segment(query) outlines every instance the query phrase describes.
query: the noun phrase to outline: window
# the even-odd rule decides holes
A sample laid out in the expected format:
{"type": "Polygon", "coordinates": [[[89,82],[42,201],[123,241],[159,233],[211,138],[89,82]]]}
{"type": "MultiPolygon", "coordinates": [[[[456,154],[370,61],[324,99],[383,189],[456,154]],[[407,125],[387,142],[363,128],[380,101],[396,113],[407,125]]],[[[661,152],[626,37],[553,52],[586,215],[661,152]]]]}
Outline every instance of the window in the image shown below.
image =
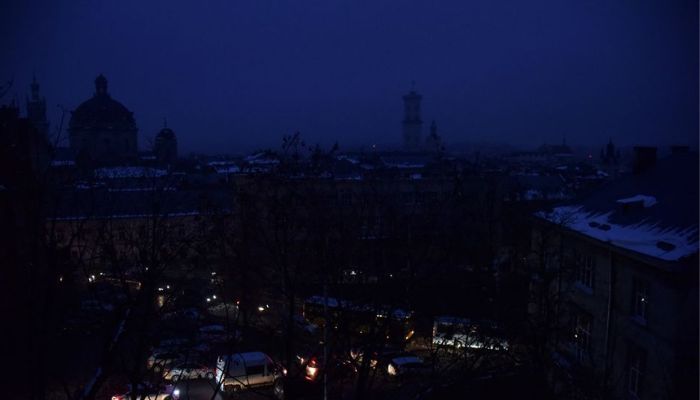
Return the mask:
{"type": "Polygon", "coordinates": [[[585,361],[589,354],[591,346],[591,336],[592,318],[588,315],[584,313],[577,313],[574,318],[573,342],[576,358],[579,362],[585,361]]]}
{"type": "Polygon", "coordinates": [[[591,255],[586,255],[576,254],[576,282],[581,286],[592,291],[594,287],[595,268],[596,266],[595,256],[591,255]]]}
{"type": "Polygon", "coordinates": [[[246,371],[247,375],[263,375],[265,366],[263,365],[256,365],[254,366],[246,366],[246,371]]]}
{"type": "Polygon", "coordinates": [[[632,316],[638,321],[645,324],[648,317],[649,297],[649,283],[644,280],[635,278],[633,281],[633,291],[632,316]]]}
{"type": "Polygon", "coordinates": [[[630,345],[628,356],[628,391],[632,398],[639,398],[641,392],[646,360],[646,351],[640,347],[635,345],[630,345]]]}

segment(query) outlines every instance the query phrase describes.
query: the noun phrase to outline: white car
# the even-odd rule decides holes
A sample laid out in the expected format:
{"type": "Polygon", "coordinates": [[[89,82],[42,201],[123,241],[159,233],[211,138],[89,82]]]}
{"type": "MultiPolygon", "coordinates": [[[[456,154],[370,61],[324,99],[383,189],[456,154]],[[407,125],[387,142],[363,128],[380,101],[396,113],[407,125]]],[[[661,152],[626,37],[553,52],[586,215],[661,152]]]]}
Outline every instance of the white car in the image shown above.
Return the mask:
{"type": "MultiPolygon", "coordinates": [[[[216,381],[222,391],[227,392],[237,391],[247,387],[266,386],[270,386],[275,385],[277,380],[285,376],[287,372],[283,367],[277,364],[267,355],[261,352],[249,352],[245,353],[238,353],[230,355],[222,355],[217,358],[216,381]]],[[[277,387],[276,392],[282,387],[277,387]]]]}
{"type": "Polygon", "coordinates": [[[213,380],[215,375],[214,369],[200,364],[193,363],[177,364],[173,367],[166,370],[163,375],[164,379],[173,382],[177,382],[183,380],[206,378],[206,379],[213,380]]]}
{"type": "Polygon", "coordinates": [[[387,373],[391,376],[400,376],[412,373],[418,372],[424,369],[424,364],[421,358],[412,354],[402,354],[404,355],[397,356],[390,359],[387,365],[387,373]]]}

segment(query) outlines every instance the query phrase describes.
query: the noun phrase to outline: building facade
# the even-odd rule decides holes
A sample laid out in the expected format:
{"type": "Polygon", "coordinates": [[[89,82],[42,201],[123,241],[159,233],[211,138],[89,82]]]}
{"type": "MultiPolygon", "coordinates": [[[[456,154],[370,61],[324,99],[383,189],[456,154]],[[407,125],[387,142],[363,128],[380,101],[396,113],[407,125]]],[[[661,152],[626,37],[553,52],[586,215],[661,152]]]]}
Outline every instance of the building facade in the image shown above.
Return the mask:
{"type": "Polygon", "coordinates": [[[538,223],[533,236],[533,250],[541,256],[542,264],[531,287],[530,311],[534,317],[549,313],[556,322],[549,331],[548,344],[552,363],[549,376],[557,393],[573,398],[669,399],[697,397],[698,349],[698,225],[697,154],[685,153],[652,163],[642,154],[638,164],[638,172],[582,199],[537,214],[538,223]]]}

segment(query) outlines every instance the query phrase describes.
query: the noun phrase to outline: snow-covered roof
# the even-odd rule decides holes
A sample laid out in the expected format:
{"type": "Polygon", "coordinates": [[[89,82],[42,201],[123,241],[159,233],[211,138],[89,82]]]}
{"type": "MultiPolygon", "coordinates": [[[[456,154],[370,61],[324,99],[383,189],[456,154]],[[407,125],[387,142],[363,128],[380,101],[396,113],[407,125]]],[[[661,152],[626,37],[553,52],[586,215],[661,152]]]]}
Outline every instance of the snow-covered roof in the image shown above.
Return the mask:
{"type": "Polygon", "coordinates": [[[676,228],[663,228],[652,222],[641,221],[637,224],[625,225],[612,223],[611,218],[614,212],[600,213],[589,211],[583,206],[561,206],[556,208],[550,213],[539,213],[538,216],[562,225],[567,228],[612,245],[667,261],[674,261],[698,252],[698,227],[676,228]]]}
{"type": "Polygon", "coordinates": [[[240,168],[238,166],[234,165],[229,165],[225,166],[216,166],[215,169],[217,173],[221,174],[238,173],[240,172],[240,168]]]}
{"type": "Polygon", "coordinates": [[[657,203],[656,197],[652,196],[643,195],[639,194],[631,197],[617,200],[617,203],[624,204],[630,204],[640,202],[646,208],[650,207],[657,203]]]}
{"type": "Polygon", "coordinates": [[[115,167],[99,168],[94,171],[94,176],[99,179],[131,178],[135,178],[150,177],[148,178],[161,177],[167,175],[167,171],[166,170],[147,167],[133,166],[124,166],[120,167],[115,167]]]}
{"type": "Polygon", "coordinates": [[[674,154],[666,159],[660,160],[655,167],[641,174],[629,176],[618,181],[613,181],[585,197],[558,206],[551,210],[537,212],[535,216],[560,225],[565,228],[617,247],[665,261],[676,261],[697,253],[699,248],[698,203],[698,157],[696,153],[674,154]]]}

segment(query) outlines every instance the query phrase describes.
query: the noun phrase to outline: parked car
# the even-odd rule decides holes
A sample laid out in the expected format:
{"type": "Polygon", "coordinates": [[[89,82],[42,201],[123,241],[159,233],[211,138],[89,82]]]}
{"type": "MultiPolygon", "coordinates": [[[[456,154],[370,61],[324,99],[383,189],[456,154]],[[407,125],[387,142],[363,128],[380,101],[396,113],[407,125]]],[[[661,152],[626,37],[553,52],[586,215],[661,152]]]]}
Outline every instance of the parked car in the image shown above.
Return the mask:
{"type": "Polygon", "coordinates": [[[179,362],[182,358],[181,354],[173,352],[168,352],[154,351],[147,360],[147,368],[156,372],[159,373],[168,368],[175,363],[179,362]]]}
{"type": "Polygon", "coordinates": [[[302,368],[304,379],[309,382],[317,382],[322,375],[322,371],[325,369],[328,376],[335,380],[341,380],[357,372],[357,369],[353,362],[344,357],[339,357],[334,354],[330,354],[328,362],[325,366],[323,362],[323,357],[319,355],[297,356],[297,360],[302,368]]]}
{"type": "Polygon", "coordinates": [[[406,353],[392,357],[388,362],[386,371],[389,376],[403,376],[421,372],[425,368],[423,360],[419,357],[410,353],[406,353]]]}
{"type": "Polygon", "coordinates": [[[176,382],[183,380],[206,378],[207,379],[213,379],[215,375],[213,369],[204,365],[195,363],[185,363],[183,364],[178,364],[165,370],[163,374],[164,379],[169,381],[176,382]]]}
{"type": "MultiPolygon", "coordinates": [[[[180,391],[172,385],[168,385],[154,386],[146,384],[138,386],[135,392],[136,398],[138,400],[178,400],[180,395],[180,391]]],[[[130,387],[125,393],[113,395],[110,400],[132,400],[132,391],[130,387]]]]}
{"type": "MultiPolygon", "coordinates": [[[[400,353],[402,351],[396,347],[386,346],[378,351],[372,351],[368,366],[373,369],[378,367],[381,369],[385,368],[390,358],[400,353]]],[[[362,365],[365,349],[351,349],[349,354],[350,358],[358,369],[362,365]]]]}
{"type": "Polygon", "coordinates": [[[267,354],[260,352],[248,352],[228,355],[222,355],[217,358],[216,381],[220,386],[221,390],[225,392],[231,392],[240,390],[247,387],[269,386],[274,385],[277,380],[286,375],[286,370],[282,367],[274,362],[267,354]]]}

